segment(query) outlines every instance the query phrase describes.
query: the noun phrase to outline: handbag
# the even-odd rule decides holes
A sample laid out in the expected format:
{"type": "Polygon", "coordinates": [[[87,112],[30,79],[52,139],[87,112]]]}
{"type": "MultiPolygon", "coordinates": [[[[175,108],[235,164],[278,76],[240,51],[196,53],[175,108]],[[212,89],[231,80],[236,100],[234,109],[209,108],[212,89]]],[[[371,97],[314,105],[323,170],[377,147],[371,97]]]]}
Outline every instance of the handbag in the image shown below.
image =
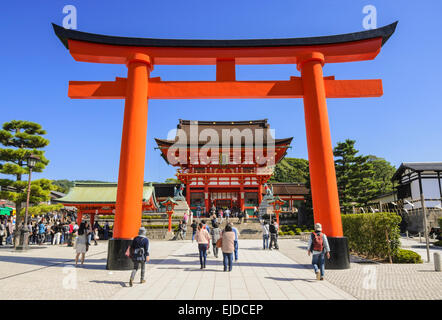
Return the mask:
{"type": "Polygon", "coordinates": [[[219,248],[223,247],[222,246],[222,238],[219,238],[216,243],[216,247],[219,248]]]}

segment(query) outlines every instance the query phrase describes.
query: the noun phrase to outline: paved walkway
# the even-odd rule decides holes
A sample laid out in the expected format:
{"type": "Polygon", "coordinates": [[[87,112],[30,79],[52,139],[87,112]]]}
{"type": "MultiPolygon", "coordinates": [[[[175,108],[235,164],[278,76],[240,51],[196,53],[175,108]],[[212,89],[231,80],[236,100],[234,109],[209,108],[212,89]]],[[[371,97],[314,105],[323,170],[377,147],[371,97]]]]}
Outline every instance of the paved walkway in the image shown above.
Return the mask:
{"type": "Polygon", "coordinates": [[[122,289],[112,299],[152,299],[213,300],[255,300],[318,299],[355,299],[350,295],[326,281],[315,281],[313,271],[295,262],[280,252],[262,250],[262,240],[241,240],[239,254],[239,261],[235,263],[231,272],[224,272],[221,255],[217,259],[211,253],[208,257],[206,269],[201,271],[196,243],[183,242],[183,246],[173,253],[157,267],[149,266],[147,283],[142,285],[134,283],[134,287],[122,289]]]}
{"type": "Polygon", "coordinates": [[[442,299],[442,273],[436,273],[432,264],[408,265],[368,264],[353,258],[350,270],[326,270],[326,281],[316,281],[310,263],[310,259],[305,252],[306,244],[300,240],[288,239],[280,239],[280,251],[262,251],[261,240],[240,240],[239,262],[235,263],[232,272],[223,272],[222,259],[209,255],[206,270],[200,270],[196,244],[189,241],[151,241],[151,261],[147,266],[147,284],[138,284],[139,272],[132,288],[128,287],[129,271],[110,271],[105,269],[107,253],[107,242],[99,241],[99,246],[91,246],[83,267],[74,268],[74,250],[65,246],[32,246],[28,252],[16,252],[10,248],[0,247],[0,295],[2,299],[33,299],[164,299],[203,300],[220,299],[232,300],[303,299],[442,299]]]}
{"type": "MultiPolygon", "coordinates": [[[[426,253],[423,257],[424,264],[403,264],[373,263],[351,256],[351,269],[341,270],[326,270],[326,279],[332,284],[343,290],[358,299],[367,300],[442,300],[442,272],[435,272],[432,255],[430,263],[426,263],[426,253]]],[[[305,253],[308,244],[300,240],[290,240],[288,241],[280,241],[280,251],[295,261],[302,264],[306,264],[310,263],[310,259],[305,253]]],[[[403,248],[408,249],[415,244],[404,241],[403,248]]]]}

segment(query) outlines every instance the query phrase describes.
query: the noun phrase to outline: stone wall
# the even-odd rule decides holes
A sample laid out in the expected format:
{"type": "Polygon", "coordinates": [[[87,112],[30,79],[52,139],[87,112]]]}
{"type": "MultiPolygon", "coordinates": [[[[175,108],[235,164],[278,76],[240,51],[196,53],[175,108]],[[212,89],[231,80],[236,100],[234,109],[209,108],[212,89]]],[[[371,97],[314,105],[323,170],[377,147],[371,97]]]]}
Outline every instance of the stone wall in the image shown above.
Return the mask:
{"type": "MultiPolygon", "coordinates": [[[[411,233],[425,232],[424,231],[423,211],[420,207],[419,209],[408,210],[408,212],[402,216],[405,217],[407,226],[406,229],[411,233]]],[[[430,231],[432,227],[439,227],[438,222],[438,218],[442,216],[442,209],[428,208],[426,209],[427,215],[427,223],[430,231]]]]}

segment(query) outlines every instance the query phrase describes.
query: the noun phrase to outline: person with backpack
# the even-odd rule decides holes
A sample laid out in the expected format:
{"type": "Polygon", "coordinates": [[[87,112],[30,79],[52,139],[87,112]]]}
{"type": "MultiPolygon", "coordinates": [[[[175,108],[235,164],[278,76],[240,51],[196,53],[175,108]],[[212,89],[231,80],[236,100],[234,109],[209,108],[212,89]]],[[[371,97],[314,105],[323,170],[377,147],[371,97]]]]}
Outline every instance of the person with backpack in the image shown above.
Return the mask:
{"type": "Polygon", "coordinates": [[[328,241],[326,235],[322,231],[322,225],[319,223],[315,223],[315,231],[312,233],[308,243],[308,255],[312,254],[312,263],[316,276],[316,280],[324,280],[324,273],[325,255],[327,255],[327,258],[330,259],[330,249],[328,241]]]}
{"type": "Polygon", "coordinates": [[[273,246],[274,248],[274,249],[278,250],[279,248],[277,241],[278,230],[278,226],[276,222],[277,221],[272,220],[270,225],[269,227],[270,239],[269,250],[272,250],[273,246]]]}
{"type": "Polygon", "coordinates": [[[149,260],[149,241],[146,235],[146,230],[143,226],[139,230],[138,236],[133,239],[129,250],[130,254],[129,255],[132,260],[134,264],[134,269],[133,269],[130,277],[129,284],[132,288],[133,284],[133,281],[137,272],[139,267],[141,266],[141,273],[140,284],[145,283],[145,265],[149,260]]]}

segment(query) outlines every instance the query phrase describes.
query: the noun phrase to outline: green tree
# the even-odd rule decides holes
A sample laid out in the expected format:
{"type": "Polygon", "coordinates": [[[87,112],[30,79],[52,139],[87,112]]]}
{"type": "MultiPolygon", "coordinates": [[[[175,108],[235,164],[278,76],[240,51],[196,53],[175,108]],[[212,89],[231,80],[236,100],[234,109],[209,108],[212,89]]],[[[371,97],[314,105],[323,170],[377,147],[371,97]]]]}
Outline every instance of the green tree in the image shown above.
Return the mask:
{"type": "Polygon", "coordinates": [[[165,181],[165,183],[170,183],[181,184],[181,181],[179,179],[173,178],[167,178],[165,181]]]}
{"type": "Polygon", "coordinates": [[[64,193],[68,193],[71,187],[73,187],[74,183],[73,181],[70,181],[66,179],[61,179],[63,180],[55,180],[51,183],[57,187],[56,191],[58,191],[64,193]]]}
{"type": "MultiPolygon", "coordinates": [[[[50,141],[41,136],[47,133],[39,124],[27,121],[14,121],[4,123],[0,135],[0,143],[7,148],[0,148],[0,174],[12,177],[9,179],[0,179],[0,187],[1,185],[0,197],[11,201],[15,203],[17,215],[16,222],[16,228],[18,228],[22,222],[21,210],[27,198],[27,181],[22,179],[24,175],[29,175],[29,169],[26,164],[27,159],[29,155],[34,154],[41,159],[33,169],[33,172],[42,172],[49,162],[44,155],[44,151],[40,150],[48,145],[50,141]]],[[[32,180],[30,198],[30,203],[37,204],[44,201],[48,201],[50,197],[50,190],[55,189],[50,180],[44,179],[32,180]]],[[[17,236],[14,243],[19,239],[17,236]]]]}
{"type": "Polygon", "coordinates": [[[366,205],[369,200],[373,198],[376,193],[375,183],[373,178],[375,174],[372,162],[370,162],[368,156],[358,155],[358,151],[354,146],[356,141],[348,139],[344,142],[338,142],[333,151],[335,158],[335,166],[340,203],[344,213],[350,212],[351,208],[355,205],[360,206],[366,205]]]}
{"type": "Polygon", "coordinates": [[[371,163],[374,173],[373,179],[376,191],[375,196],[382,195],[393,191],[393,184],[391,179],[396,171],[396,168],[389,163],[389,162],[382,158],[377,157],[373,155],[369,155],[367,161],[371,163]]]}
{"type": "Polygon", "coordinates": [[[357,155],[359,151],[355,149],[355,141],[348,139],[344,142],[338,142],[333,151],[335,158],[335,164],[340,203],[344,213],[349,212],[353,206],[366,206],[370,200],[377,196],[393,191],[391,178],[397,169],[384,159],[371,155],[367,156],[361,155],[357,155]]]}
{"type": "Polygon", "coordinates": [[[308,160],[303,159],[299,158],[284,158],[276,165],[272,176],[269,181],[270,183],[277,182],[290,182],[305,183],[307,182],[307,178],[309,174],[308,164],[308,160]]]}

